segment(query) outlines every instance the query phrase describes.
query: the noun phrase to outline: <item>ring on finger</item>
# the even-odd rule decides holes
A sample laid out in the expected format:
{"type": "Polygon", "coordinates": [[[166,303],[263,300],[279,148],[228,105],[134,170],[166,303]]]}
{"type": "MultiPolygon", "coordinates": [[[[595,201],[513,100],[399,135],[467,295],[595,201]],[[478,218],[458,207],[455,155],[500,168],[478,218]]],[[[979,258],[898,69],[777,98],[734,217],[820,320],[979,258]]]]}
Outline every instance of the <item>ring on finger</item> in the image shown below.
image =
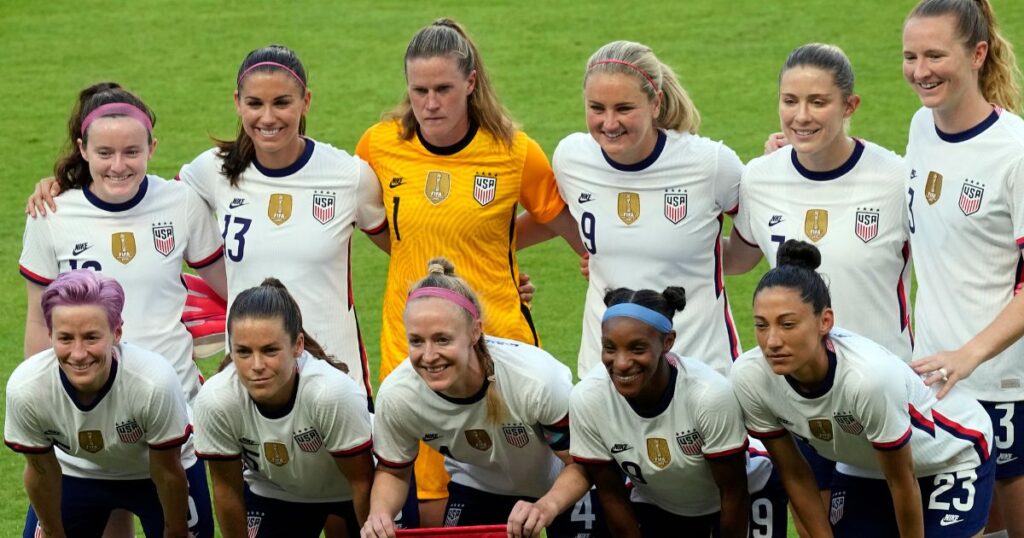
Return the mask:
{"type": "Polygon", "coordinates": [[[943,381],[948,381],[948,372],[946,368],[942,367],[937,370],[937,372],[941,377],[943,381]]]}

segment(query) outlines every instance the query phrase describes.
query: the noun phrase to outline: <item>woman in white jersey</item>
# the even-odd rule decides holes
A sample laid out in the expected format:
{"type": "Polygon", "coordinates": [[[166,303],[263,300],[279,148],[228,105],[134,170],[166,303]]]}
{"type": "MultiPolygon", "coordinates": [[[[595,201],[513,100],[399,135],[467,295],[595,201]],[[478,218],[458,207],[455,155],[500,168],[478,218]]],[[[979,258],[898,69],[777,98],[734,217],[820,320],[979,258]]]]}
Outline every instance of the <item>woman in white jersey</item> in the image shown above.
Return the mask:
{"type": "Polygon", "coordinates": [[[914,251],[918,289],[915,306],[917,339],[915,368],[922,373],[934,373],[931,382],[946,380],[946,390],[954,384],[983,403],[992,419],[996,437],[997,461],[996,507],[1000,508],[1010,536],[1024,536],[1024,431],[1024,342],[1018,339],[1024,331],[1024,297],[1017,295],[1022,278],[1021,247],[1024,243],[1024,184],[1024,135],[1024,123],[1018,115],[1021,103],[1020,71],[1009,43],[1002,36],[988,0],[926,0],[918,4],[909,15],[903,30],[904,76],[923,103],[911,122],[906,157],[909,169],[907,189],[912,247],[914,251]]]}
{"type": "Polygon", "coordinates": [[[588,491],[590,486],[581,470],[568,456],[569,434],[568,415],[572,373],[551,355],[529,344],[483,335],[481,306],[474,292],[461,278],[455,276],[452,264],[443,258],[435,258],[428,266],[429,275],[414,285],[406,302],[404,320],[410,355],[382,383],[377,398],[377,411],[374,418],[374,451],[378,459],[369,519],[361,532],[364,537],[395,537],[393,520],[406,498],[420,440],[445,456],[445,466],[450,476],[444,526],[459,526],[506,523],[513,536],[538,536],[546,526],[549,538],[602,536],[604,524],[588,491]],[[533,509],[521,501],[535,502],[533,509]]]}
{"type": "Polygon", "coordinates": [[[670,67],[660,62],[649,47],[635,42],[616,41],[599,48],[588,60],[583,83],[588,133],[573,133],[560,142],[553,156],[553,165],[560,192],[572,212],[589,255],[589,280],[578,366],[580,377],[596,364],[600,353],[602,302],[606,290],[624,286],[659,289],[672,285],[686,288],[691,308],[675,317],[676,350],[702,359],[723,374],[741,350],[723,285],[720,237],[724,213],[736,209],[742,163],[733,151],[721,143],[697,135],[700,115],[670,67]]]}
{"type": "MultiPolygon", "coordinates": [[[[293,536],[314,538],[320,536],[330,515],[341,519],[349,537],[355,537],[367,514],[373,471],[369,416],[364,395],[355,382],[326,360],[325,352],[303,328],[303,317],[296,302],[278,279],[268,278],[260,286],[240,292],[229,311],[228,328],[230,354],[223,370],[206,382],[195,403],[196,452],[209,462],[218,524],[225,538],[293,536]]],[[[327,528],[327,537],[347,536],[341,529],[327,528]]]]}
{"type": "Polygon", "coordinates": [[[192,449],[181,449],[191,434],[186,402],[173,368],[160,355],[121,341],[125,292],[115,279],[85,268],[62,273],[41,293],[40,311],[53,346],[28,358],[15,369],[7,383],[4,443],[27,458],[24,486],[33,507],[23,537],[43,536],[99,538],[113,510],[121,509],[138,515],[147,536],[178,537],[213,537],[213,523],[203,466],[197,463],[192,449]]]}
{"type": "Polygon", "coordinates": [[[929,388],[907,364],[871,340],[835,327],[828,287],[815,270],[821,259],[815,246],[789,239],[779,250],[778,265],[763,276],[754,293],[753,307],[758,347],[742,355],[730,374],[751,435],[762,439],[772,457],[796,511],[811,536],[828,536],[830,531],[840,537],[889,536],[970,537],[979,535],[986,521],[994,476],[994,460],[990,453],[992,429],[981,406],[960,390],[937,402],[937,388],[929,388]],[[827,515],[819,499],[812,475],[792,440],[795,436],[805,441],[821,455],[838,463],[831,486],[832,496],[827,515]]]}

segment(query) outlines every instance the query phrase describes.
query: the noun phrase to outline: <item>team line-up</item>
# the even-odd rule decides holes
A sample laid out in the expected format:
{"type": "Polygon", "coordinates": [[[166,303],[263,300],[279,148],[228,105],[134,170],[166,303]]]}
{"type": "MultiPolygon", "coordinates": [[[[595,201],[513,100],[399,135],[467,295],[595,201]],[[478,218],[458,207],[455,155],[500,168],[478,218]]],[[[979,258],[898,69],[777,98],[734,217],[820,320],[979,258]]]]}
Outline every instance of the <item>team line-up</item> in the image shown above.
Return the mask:
{"type": "Polygon", "coordinates": [[[730,147],[697,134],[701,116],[672,70],[642,44],[619,40],[600,47],[585,63],[582,86],[588,133],[569,134],[548,158],[502,108],[475,44],[457,22],[443,18],[415,33],[404,55],[407,96],[362,136],[352,155],[304,133],[311,97],[301,60],[287,46],[271,45],[248,53],[235,76],[239,134],[198,156],[171,182],[146,173],[154,149],[156,116],[141,99],[115,82],[82,89],[68,124],[67,148],[29,202],[20,269],[28,284],[24,360],[9,377],[4,442],[26,458],[24,486],[30,502],[23,536],[132,536],[134,513],[148,536],[213,537],[215,519],[224,537],[399,537],[412,528],[504,525],[507,536],[663,536],[784,537],[790,515],[801,536],[1024,537],[1024,299],[1016,295],[1024,261],[1024,133],[1019,70],[987,0],[921,0],[903,26],[903,76],[921,100],[903,157],[846,131],[859,105],[852,66],[839,47],[815,43],[792,50],[779,72],[780,133],[768,137],[765,154],[744,165],[730,147]],[[534,288],[517,267],[515,251],[560,235],[580,256],[588,281],[576,386],[569,368],[541,349],[528,306],[534,288]],[[352,297],[349,244],[356,226],[391,257],[382,308],[380,388],[374,396],[352,297]],[[751,270],[764,256],[769,264],[751,299],[757,348],[741,351],[722,277],[751,270]],[[220,371],[204,382],[193,358],[225,341],[228,349],[220,371]],[[908,298],[911,266],[918,280],[913,332],[908,298]],[[730,237],[721,236],[725,214],[734,224],[730,237]],[[183,261],[199,275],[181,275],[183,261]]]}

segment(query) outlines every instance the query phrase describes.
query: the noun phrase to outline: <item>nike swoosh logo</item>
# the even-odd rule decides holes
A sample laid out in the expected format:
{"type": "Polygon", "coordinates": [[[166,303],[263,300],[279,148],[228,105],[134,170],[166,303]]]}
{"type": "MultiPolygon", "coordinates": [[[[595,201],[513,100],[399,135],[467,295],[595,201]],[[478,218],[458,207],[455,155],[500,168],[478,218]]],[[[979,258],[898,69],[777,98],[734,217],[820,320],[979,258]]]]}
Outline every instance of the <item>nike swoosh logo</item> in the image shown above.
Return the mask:
{"type": "Polygon", "coordinates": [[[241,206],[246,204],[246,202],[244,201],[234,201],[229,204],[229,209],[234,209],[241,206]]]}
{"type": "Polygon", "coordinates": [[[77,245],[73,250],[73,255],[75,256],[79,255],[92,246],[90,245],[77,245]]]}

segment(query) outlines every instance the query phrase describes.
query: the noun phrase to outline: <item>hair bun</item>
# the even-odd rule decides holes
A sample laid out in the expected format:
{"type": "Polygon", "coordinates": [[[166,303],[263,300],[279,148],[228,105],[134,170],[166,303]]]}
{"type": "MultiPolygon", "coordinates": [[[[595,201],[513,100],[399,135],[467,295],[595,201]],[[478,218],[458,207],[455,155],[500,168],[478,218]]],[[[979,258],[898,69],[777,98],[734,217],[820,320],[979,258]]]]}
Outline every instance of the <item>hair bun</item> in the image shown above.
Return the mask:
{"type": "Polygon", "coordinates": [[[820,251],[813,245],[803,241],[790,239],[784,242],[777,252],[777,266],[784,266],[786,265],[799,267],[814,271],[821,265],[821,258],[820,251]]]}
{"type": "Polygon", "coordinates": [[[683,311],[686,305],[686,293],[684,287],[674,286],[669,286],[661,293],[671,307],[676,311],[683,311]]]}
{"type": "Polygon", "coordinates": [[[455,268],[451,261],[444,257],[437,257],[428,261],[427,268],[428,274],[437,273],[449,276],[455,276],[455,268]]]}

